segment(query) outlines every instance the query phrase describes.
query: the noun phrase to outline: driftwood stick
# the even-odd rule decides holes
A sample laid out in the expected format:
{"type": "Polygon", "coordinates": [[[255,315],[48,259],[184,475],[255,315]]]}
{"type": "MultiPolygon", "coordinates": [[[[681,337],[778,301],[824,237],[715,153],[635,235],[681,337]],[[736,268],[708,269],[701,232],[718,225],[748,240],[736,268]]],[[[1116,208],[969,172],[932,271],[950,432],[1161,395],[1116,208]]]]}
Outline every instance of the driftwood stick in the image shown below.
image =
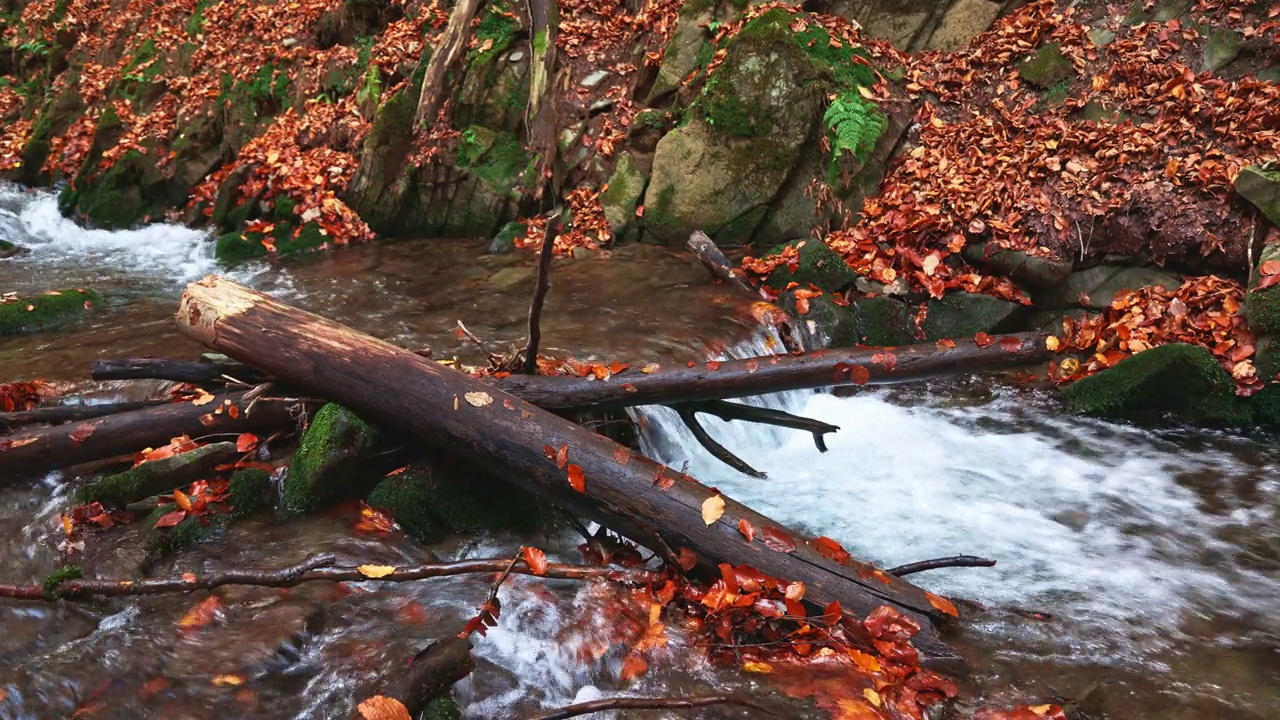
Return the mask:
{"type": "Polygon", "coordinates": [[[677,698],[660,698],[626,697],[608,698],[579,703],[543,713],[527,716],[525,720],[560,720],[596,712],[627,709],[640,710],[675,710],[694,709],[717,705],[732,705],[750,708],[762,713],[752,717],[778,717],[775,713],[753,699],[736,695],[714,695],[677,698]]]}
{"type": "Polygon", "coordinates": [[[19,426],[35,424],[55,424],[89,419],[166,404],[168,400],[150,400],[88,405],[67,405],[39,408],[31,410],[0,413],[0,431],[10,430],[19,426]]]}
{"type": "MultiPolygon", "coordinates": [[[[430,700],[446,693],[453,683],[465,677],[474,669],[475,663],[471,653],[472,646],[468,640],[456,637],[448,637],[431,643],[421,651],[384,683],[377,694],[400,702],[408,712],[408,717],[418,717],[430,700]]],[[[375,713],[366,716],[361,705],[353,716],[357,720],[366,720],[370,717],[392,717],[375,713]]]]}
{"type": "Polygon", "coordinates": [[[715,457],[736,470],[752,477],[759,478],[766,478],[767,474],[757,470],[731,452],[708,434],[698,421],[694,413],[694,409],[687,404],[673,406],[680,418],[693,434],[696,440],[715,457]]]}
{"type": "Polygon", "coordinates": [[[523,373],[532,375],[537,373],[537,354],[540,341],[540,317],[546,295],[550,287],[549,275],[555,240],[559,233],[560,217],[556,215],[548,220],[540,252],[537,270],[537,278],[528,316],[528,341],[524,354],[523,373]]]}
{"type": "Polygon", "coordinates": [[[769,408],[763,408],[721,400],[712,400],[684,403],[681,407],[686,407],[694,412],[712,415],[726,421],[738,420],[808,431],[812,433],[816,447],[822,452],[828,451],[824,439],[825,434],[839,431],[839,427],[832,424],[769,408]]]}
{"type": "Polygon", "coordinates": [[[713,278],[724,281],[756,299],[763,298],[758,289],[751,283],[740,270],[736,269],[730,261],[711,238],[701,231],[695,231],[689,238],[686,245],[709,271],[713,278]]]}
{"type": "Polygon", "coordinates": [[[899,577],[930,570],[957,567],[991,567],[997,564],[995,560],[969,555],[954,556],[939,558],[909,563],[886,570],[888,574],[899,577]]]}
{"type": "MultiPolygon", "coordinates": [[[[369,566],[352,567],[332,566],[333,555],[321,554],[309,558],[301,563],[278,570],[233,570],[168,578],[132,579],[68,579],[46,590],[43,585],[0,584],[0,597],[21,600],[46,600],[54,598],[76,600],[99,597],[137,596],[184,592],[201,589],[211,589],[227,585],[245,585],[267,587],[291,587],[314,581],[367,582],[372,581],[399,582],[475,573],[504,572],[533,575],[533,571],[521,562],[514,563],[509,559],[479,559],[398,567],[386,575],[371,578],[369,566]]],[[[651,571],[561,564],[548,564],[543,577],[562,579],[585,579],[600,578],[638,582],[656,579],[657,574],[651,571]]]]}

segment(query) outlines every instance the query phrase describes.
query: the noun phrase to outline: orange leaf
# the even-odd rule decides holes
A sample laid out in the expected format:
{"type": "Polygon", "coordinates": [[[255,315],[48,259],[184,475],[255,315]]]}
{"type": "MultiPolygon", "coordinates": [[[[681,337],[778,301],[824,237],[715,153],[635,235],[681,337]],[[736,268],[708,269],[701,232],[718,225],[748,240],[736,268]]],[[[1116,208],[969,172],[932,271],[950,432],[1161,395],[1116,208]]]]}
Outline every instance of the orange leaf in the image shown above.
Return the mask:
{"type": "Polygon", "coordinates": [[[178,626],[183,629],[198,629],[207,626],[216,616],[222,606],[221,602],[218,597],[210,595],[184,615],[178,626]]]}
{"type": "Polygon", "coordinates": [[[153,528],[157,528],[173,527],[183,520],[187,515],[186,511],[178,510],[166,514],[159,518],[153,528]]]}
{"type": "Polygon", "coordinates": [[[358,705],[357,710],[362,720],[412,720],[412,717],[406,706],[397,699],[381,695],[377,695],[366,699],[358,705]]]}
{"type": "Polygon", "coordinates": [[[545,575],[548,563],[544,552],[537,548],[524,545],[521,549],[522,556],[532,572],[536,575],[545,575]]]}
{"type": "Polygon", "coordinates": [[[852,560],[852,556],[842,547],[840,543],[826,536],[820,536],[811,541],[812,544],[819,554],[842,565],[847,564],[852,560]]]}
{"type": "Polygon", "coordinates": [[[990,335],[984,332],[979,332],[974,335],[974,340],[978,347],[984,348],[992,344],[993,340],[990,335]]]}
{"type": "Polygon", "coordinates": [[[1004,350],[1008,352],[1017,352],[1021,350],[1022,342],[1018,338],[1011,336],[1006,336],[999,341],[999,346],[1004,350]]]}
{"type": "Polygon", "coordinates": [[[623,446],[620,445],[615,448],[613,455],[615,461],[622,465],[626,465],[629,464],[631,457],[631,453],[623,446]]]}
{"type": "Polygon", "coordinates": [[[933,607],[943,613],[958,618],[958,612],[953,603],[946,598],[927,591],[925,591],[925,595],[933,607]]]}
{"type": "Polygon", "coordinates": [[[632,653],[624,660],[619,679],[625,681],[633,679],[642,675],[648,670],[648,663],[638,654],[632,653]]]}
{"type": "Polygon", "coordinates": [[[749,543],[754,541],[756,530],[754,526],[745,518],[740,518],[738,524],[738,528],[740,532],[746,539],[749,543]]]}
{"type": "Polygon", "coordinates": [[[581,493],[585,493],[585,478],[584,473],[581,467],[575,464],[568,464],[568,482],[573,489],[581,493]]]}
{"type": "Polygon", "coordinates": [[[568,454],[568,448],[567,444],[562,444],[555,454],[555,460],[557,467],[562,469],[566,466],[568,454]]]}
{"type": "Polygon", "coordinates": [[[184,511],[190,511],[192,508],[192,503],[190,497],[177,488],[173,492],[175,504],[184,511]]]}

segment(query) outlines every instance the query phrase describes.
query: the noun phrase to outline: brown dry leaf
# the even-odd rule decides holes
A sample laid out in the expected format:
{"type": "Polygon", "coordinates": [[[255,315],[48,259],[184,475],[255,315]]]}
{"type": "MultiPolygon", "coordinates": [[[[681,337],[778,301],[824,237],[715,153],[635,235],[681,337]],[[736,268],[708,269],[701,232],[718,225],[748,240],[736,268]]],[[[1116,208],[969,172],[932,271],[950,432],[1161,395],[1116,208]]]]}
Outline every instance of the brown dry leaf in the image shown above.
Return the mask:
{"type": "Polygon", "coordinates": [[[764,673],[772,673],[774,670],[773,666],[766,662],[758,661],[745,661],[743,664],[741,669],[745,672],[764,673]]]}
{"type": "Polygon", "coordinates": [[[387,696],[377,695],[364,700],[357,706],[357,710],[363,720],[413,720],[406,706],[398,700],[387,696]]]}
{"type": "Polygon", "coordinates": [[[725,502],[722,496],[718,494],[707,498],[702,504],[701,512],[705,525],[710,525],[714,523],[722,517],[725,511],[725,502]]]}
{"type": "Polygon", "coordinates": [[[213,677],[211,681],[214,686],[239,686],[244,684],[246,680],[244,676],[233,674],[224,674],[213,677]]]}
{"type": "Polygon", "coordinates": [[[485,392],[479,391],[465,393],[465,398],[468,403],[476,407],[481,407],[489,405],[493,402],[492,396],[485,392]]]}
{"type": "Polygon", "coordinates": [[[366,565],[357,566],[357,571],[362,575],[369,578],[381,578],[392,574],[396,571],[396,566],[382,565],[366,565]]]}

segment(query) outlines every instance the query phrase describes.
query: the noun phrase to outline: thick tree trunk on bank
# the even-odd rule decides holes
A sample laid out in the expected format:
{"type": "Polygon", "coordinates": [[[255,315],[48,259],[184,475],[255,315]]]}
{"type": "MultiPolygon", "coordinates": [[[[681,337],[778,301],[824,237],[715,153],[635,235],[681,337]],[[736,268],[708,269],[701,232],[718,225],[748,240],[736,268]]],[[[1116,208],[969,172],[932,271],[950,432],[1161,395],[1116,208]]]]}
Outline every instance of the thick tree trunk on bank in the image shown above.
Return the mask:
{"type": "MultiPolygon", "coordinates": [[[[696,552],[701,563],[746,564],[779,578],[806,583],[806,600],[821,606],[836,600],[852,615],[860,619],[882,604],[895,606],[923,623],[915,645],[936,662],[954,663],[956,655],[937,636],[930,621],[945,619],[921,589],[856,560],[842,565],[824,557],[799,534],[782,529],[778,523],[726,497],[723,515],[709,526],[702,518],[703,502],[717,494],[693,478],[661,465],[578,425],[435,362],[212,275],[186,287],[176,319],[182,331],[202,343],[295,386],[324,395],[372,421],[416,437],[443,452],[464,454],[507,480],[598,521],[656,551],[686,547],[696,552]],[[774,551],[761,539],[770,534],[794,544],[794,550],[774,551]],[[750,543],[738,529],[743,519],[756,527],[761,537],[750,543]],[[567,448],[567,462],[562,468],[555,459],[557,448],[567,448]]],[[[868,528],[868,532],[886,532],[892,529],[868,528]]]]}
{"type": "Polygon", "coordinates": [[[173,437],[187,435],[195,439],[215,434],[236,435],[246,432],[261,433],[293,425],[292,403],[259,401],[250,413],[246,415],[241,393],[218,393],[212,401],[198,406],[188,402],[174,403],[51,427],[32,429],[0,437],[0,481],[15,480],[21,476],[67,467],[102,458],[137,452],[147,447],[163,445],[173,437]],[[238,417],[233,417],[224,400],[239,408],[238,417]]]}
{"type": "Polygon", "coordinates": [[[610,408],[743,397],[789,390],[852,385],[897,383],[934,376],[1003,369],[1048,361],[1054,354],[1045,345],[1046,333],[997,336],[983,348],[972,339],[955,339],[955,347],[942,347],[931,343],[893,348],[838,348],[813,351],[798,355],[769,356],[730,361],[661,366],[647,373],[635,365],[605,381],[584,377],[514,375],[493,381],[493,386],[543,408],[558,409],[610,408]]]}

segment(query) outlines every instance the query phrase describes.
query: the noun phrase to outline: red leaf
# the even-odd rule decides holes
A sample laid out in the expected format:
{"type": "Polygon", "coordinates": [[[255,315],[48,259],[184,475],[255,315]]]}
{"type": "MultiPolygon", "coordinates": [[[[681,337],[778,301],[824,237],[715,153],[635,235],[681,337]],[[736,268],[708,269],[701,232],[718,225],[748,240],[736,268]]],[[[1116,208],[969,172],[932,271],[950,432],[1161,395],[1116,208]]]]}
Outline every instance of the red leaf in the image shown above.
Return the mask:
{"type": "Polygon", "coordinates": [[[566,465],[568,454],[568,448],[567,444],[562,444],[555,454],[555,460],[557,467],[563,469],[566,465]]]}
{"type": "Polygon", "coordinates": [[[667,469],[665,465],[660,465],[655,472],[653,484],[664,490],[671,488],[675,483],[675,479],[665,473],[667,469]]]}
{"type": "Polygon", "coordinates": [[[679,550],[677,559],[680,566],[686,572],[691,570],[696,566],[698,558],[695,552],[688,548],[682,546],[679,550]]]}
{"type": "Polygon", "coordinates": [[[571,487],[581,493],[585,493],[585,478],[583,470],[580,466],[573,464],[568,464],[568,480],[571,487]]]}
{"type": "Polygon", "coordinates": [[[236,447],[237,452],[243,453],[247,453],[257,448],[259,440],[257,436],[251,433],[243,433],[237,438],[236,447]]]}
{"type": "Polygon", "coordinates": [[[625,657],[619,679],[625,681],[638,677],[646,672],[648,668],[648,664],[639,654],[633,653],[625,657]]]}
{"type": "Polygon", "coordinates": [[[778,552],[787,553],[795,552],[796,546],[794,541],[786,531],[774,526],[765,526],[762,533],[762,540],[767,547],[778,552]]]}
{"type": "Polygon", "coordinates": [[[717,370],[721,367],[721,361],[707,361],[706,366],[708,371],[713,372],[717,370]]]}
{"type": "Polygon", "coordinates": [[[613,456],[616,462],[624,466],[630,463],[631,453],[623,446],[619,445],[614,451],[613,456]]]}
{"type": "Polygon", "coordinates": [[[1016,352],[1020,351],[1022,347],[1022,343],[1018,338],[1010,336],[1006,336],[999,341],[999,346],[1004,350],[1008,352],[1016,352]]]}
{"type": "Polygon", "coordinates": [[[746,518],[740,518],[738,525],[739,530],[749,543],[754,541],[756,529],[746,518]]]}
{"type": "Polygon", "coordinates": [[[993,340],[990,335],[984,332],[979,332],[974,335],[974,340],[978,347],[984,348],[992,344],[993,340]]]}
{"type": "Polygon", "coordinates": [[[521,549],[522,557],[532,572],[536,575],[545,575],[548,563],[544,552],[537,548],[524,545],[521,549]]]}
{"type": "Polygon", "coordinates": [[[823,536],[819,536],[810,542],[818,552],[825,557],[842,565],[846,565],[852,560],[852,556],[836,541],[830,538],[823,536]]]}
{"type": "Polygon", "coordinates": [[[874,354],[871,359],[871,362],[882,365],[886,370],[891,372],[895,369],[897,359],[894,353],[886,351],[874,354]]]}
{"type": "Polygon", "coordinates": [[[157,520],[154,528],[163,528],[176,526],[180,522],[187,516],[186,511],[178,510],[166,514],[157,520]]]}

